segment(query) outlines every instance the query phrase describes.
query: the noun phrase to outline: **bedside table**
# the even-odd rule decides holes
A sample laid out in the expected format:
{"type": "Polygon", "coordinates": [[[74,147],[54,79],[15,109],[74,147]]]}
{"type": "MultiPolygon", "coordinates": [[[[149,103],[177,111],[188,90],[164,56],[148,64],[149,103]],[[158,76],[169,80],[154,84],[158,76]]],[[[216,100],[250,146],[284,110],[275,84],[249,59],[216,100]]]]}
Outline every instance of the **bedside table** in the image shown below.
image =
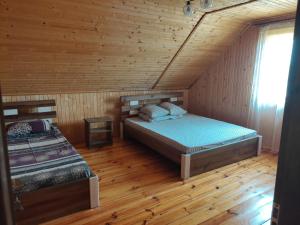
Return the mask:
{"type": "Polygon", "coordinates": [[[88,148],[99,146],[110,145],[112,144],[113,128],[113,121],[111,117],[106,116],[104,117],[88,118],[84,119],[85,123],[85,132],[86,144],[88,148]]]}

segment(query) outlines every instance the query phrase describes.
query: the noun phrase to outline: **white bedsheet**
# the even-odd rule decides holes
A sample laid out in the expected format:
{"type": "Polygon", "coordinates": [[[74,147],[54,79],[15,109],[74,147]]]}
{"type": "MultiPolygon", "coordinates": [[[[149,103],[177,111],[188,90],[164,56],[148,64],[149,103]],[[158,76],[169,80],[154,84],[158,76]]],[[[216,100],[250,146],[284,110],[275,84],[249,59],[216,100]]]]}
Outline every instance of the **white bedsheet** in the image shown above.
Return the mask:
{"type": "Polygon", "coordinates": [[[184,153],[190,153],[223,145],[229,143],[253,137],[257,134],[256,131],[232,124],[195,115],[191,114],[185,114],[182,118],[171,120],[152,122],[147,122],[137,117],[126,119],[125,124],[157,138],[172,145],[177,149],[184,153]]]}

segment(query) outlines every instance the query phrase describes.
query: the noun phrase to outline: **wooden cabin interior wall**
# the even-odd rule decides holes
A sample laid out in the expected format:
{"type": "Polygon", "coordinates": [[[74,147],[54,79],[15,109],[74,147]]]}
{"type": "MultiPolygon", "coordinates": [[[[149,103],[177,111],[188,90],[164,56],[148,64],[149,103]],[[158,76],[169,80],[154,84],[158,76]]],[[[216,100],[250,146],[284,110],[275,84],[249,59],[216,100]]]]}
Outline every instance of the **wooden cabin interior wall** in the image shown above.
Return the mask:
{"type": "MultiPolygon", "coordinates": [[[[43,100],[54,99],[56,102],[56,107],[57,117],[55,121],[66,137],[72,144],[79,144],[84,142],[84,118],[100,116],[106,115],[111,116],[114,120],[114,135],[119,136],[120,107],[120,96],[133,95],[138,95],[154,93],[159,93],[162,91],[121,91],[119,92],[102,92],[80,93],[33,95],[11,96],[4,96],[4,102],[38,100],[43,100]]],[[[184,92],[184,108],[188,107],[188,90],[174,90],[184,92]]]]}
{"type": "Polygon", "coordinates": [[[189,110],[194,113],[229,122],[245,126],[247,126],[248,113],[251,96],[252,86],[257,46],[259,35],[259,26],[251,26],[243,35],[239,37],[233,45],[225,51],[223,55],[219,58],[217,62],[212,64],[210,69],[205,73],[201,74],[197,82],[193,85],[189,91],[189,110]]]}
{"type": "MultiPolygon", "coordinates": [[[[184,90],[186,97],[190,91],[189,106],[192,112],[205,115],[235,123],[245,125],[251,82],[251,72],[253,68],[254,46],[257,40],[257,30],[253,27],[248,30],[253,22],[280,16],[292,18],[295,14],[297,0],[220,0],[215,2],[213,7],[205,10],[195,6],[196,13],[191,17],[184,16],[182,10],[184,1],[172,0],[155,1],[119,0],[104,1],[100,0],[87,1],[79,0],[25,0],[0,0],[0,78],[6,101],[44,99],[53,99],[57,100],[58,123],[66,136],[74,143],[83,142],[83,117],[110,115],[115,118],[115,136],[118,132],[119,96],[124,95],[150,93],[167,90],[184,90]]],[[[184,102],[187,107],[188,96],[184,102]]]]}
{"type": "Polygon", "coordinates": [[[45,0],[41,1],[33,0],[0,0],[0,76],[4,94],[10,95],[87,92],[132,90],[171,89],[188,89],[202,73],[206,71],[236,39],[238,35],[246,30],[253,21],[285,15],[295,15],[297,0],[222,0],[214,1],[214,6],[206,10],[199,8],[199,2],[194,1],[195,14],[190,17],[184,16],[183,9],[184,1],[172,0],[159,1],[155,0],[144,1],[134,0],[113,0],[109,1],[97,0],[90,1],[78,0],[45,0]]]}
{"type": "MultiPolygon", "coordinates": [[[[64,1],[58,0],[45,0],[41,1],[31,0],[26,1],[20,0],[0,1],[0,26],[3,33],[0,37],[1,46],[0,59],[0,71],[4,94],[33,94],[83,92],[96,92],[100,90],[149,90],[203,13],[199,12],[193,17],[184,16],[182,10],[183,2],[177,0],[157,1],[141,1],[137,0],[123,1],[115,0],[109,1],[97,0],[93,1],[71,0],[64,1]]],[[[229,4],[233,4],[234,0],[226,1],[221,0],[217,7],[229,4]]]]}

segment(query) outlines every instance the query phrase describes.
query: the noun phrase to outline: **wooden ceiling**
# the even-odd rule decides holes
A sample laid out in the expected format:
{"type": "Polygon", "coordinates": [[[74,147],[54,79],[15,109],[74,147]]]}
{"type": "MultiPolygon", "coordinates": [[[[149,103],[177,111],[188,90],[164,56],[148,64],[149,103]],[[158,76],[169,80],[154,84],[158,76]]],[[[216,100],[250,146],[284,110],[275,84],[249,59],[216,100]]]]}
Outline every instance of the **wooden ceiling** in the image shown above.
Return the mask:
{"type": "Polygon", "coordinates": [[[70,0],[0,0],[0,76],[3,90],[5,94],[30,94],[76,92],[86,92],[104,90],[146,90],[154,88],[163,89],[182,89],[189,88],[192,83],[215,62],[220,54],[234,42],[241,32],[245,30],[251,22],[281,15],[295,14],[297,0],[215,0],[214,8],[205,11],[197,9],[193,17],[185,17],[182,10],[184,0],[70,0]]]}
{"type": "Polygon", "coordinates": [[[198,28],[178,56],[174,61],[156,87],[162,88],[175,87],[190,87],[200,75],[204,73],[218,58],[237,38],[242,33],[248,28],[252,21],[262,20],[273,17],[295,13],[296,5],[296,1],[290,0],[262,0],[258,1],[250,1],[252,2],[240,6],[209,14],[205,16],[198,28]]]}

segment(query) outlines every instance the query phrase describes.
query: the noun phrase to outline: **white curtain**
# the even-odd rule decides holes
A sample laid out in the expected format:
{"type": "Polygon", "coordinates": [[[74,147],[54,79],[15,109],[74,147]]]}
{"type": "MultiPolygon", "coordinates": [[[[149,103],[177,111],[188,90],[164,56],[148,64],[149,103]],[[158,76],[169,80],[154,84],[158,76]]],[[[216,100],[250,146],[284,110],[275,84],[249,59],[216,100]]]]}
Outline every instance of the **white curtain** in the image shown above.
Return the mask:
{"type": "Polygon", "coordinates": [[[248,122],[248,126],[258,131],[263,137],[263,148],[268,149],[277,154],[279,150],[284,107],[286,94],[287,83],[289,71],[293,42],[294,22],[275,24],[266,26],[261,29],[258,47],[253,81],[252,94],[248,122]]]}

